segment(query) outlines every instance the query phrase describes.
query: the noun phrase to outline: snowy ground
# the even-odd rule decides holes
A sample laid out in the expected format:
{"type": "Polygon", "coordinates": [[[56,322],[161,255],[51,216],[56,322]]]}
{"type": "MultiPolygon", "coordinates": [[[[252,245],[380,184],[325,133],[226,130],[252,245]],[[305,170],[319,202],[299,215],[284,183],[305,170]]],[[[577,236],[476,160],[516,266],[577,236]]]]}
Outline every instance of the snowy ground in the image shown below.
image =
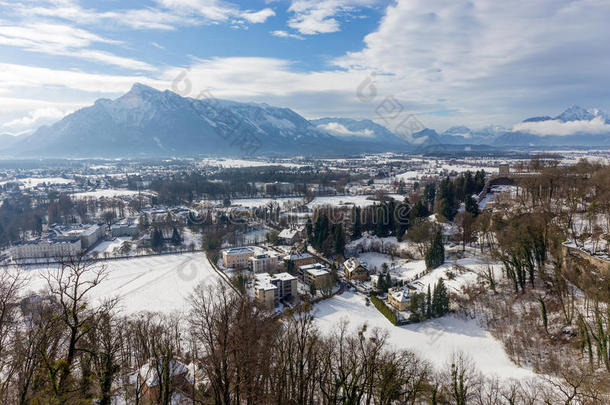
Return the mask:
{"type": "MultiPolygon", "coordinates": [[[[231,207],[257,208],[264,207],[272,203],[277,203],[281,207],[287,203],[296,204],[300,202],[303,202],[304,198],[292,197],[286,197],[270,198],[262,197],[260,198],[237,198],[231,200],[231,207]]],[[[214,205],[222,204],[222,200],[204,200],[203,203],[214,205]]]]}
{"type": "Polygon", "coordinates": [[[9,180],[4,181],[0,182],[0,185],[4,185],[8,182],[18,182],[22,184],[26,188],[33,188],[41,184],[46,183],[47,185],[54,184],[69,184],[75,181],[72,179],[68,179],[56,177],[50,177],[48,178],[25,178],[9,180]]]}
{"type": "Polygon", "coordinates": [[[315,199],[306,205],[311,209],[313,209],[324,206],[333,206],[354,205],[360,207],[364,207],[372,205],[376,203],[380,203],[379,201],[372,199],[375,196],[367,195],[352,195],[350,196],[331,196],[315,197],[315,199]]]}
{"type": "Polygon", "coordinates": [[[124,242],[132,241],[132,237],[118,237],[111,240],[103,241],[93,248],[90,253],[97,253],[102,256],[104,252],[111,254],[116,250],[120,248],[124,242]]]}
{"type": "MultiPolygon", "coordinates": [[[[108,272],[108,279],[95,288],[93,295],[94,300],[115,297],[119,297],[121,306],[127,314],[147,310],[168,313],[175,311],[188,311],[188,298],[195,286],[201,283],[210,284],[215,283],[221,278],[210,265],[203,253],[188,253],[190,254],[156,256],[103,262],[108,272]]],[[[47,286],[42,274],[53,270],[43,267],[22,269],[29,274],[29,286],[31,290],[37,291],[47,286]]]]}
{"type": "Polygon", "coordinates": [[[78,199],[81,198],[103,198],[101,197],[109,198],[125,196],[131,196],[136,195],[140,192],[136,191],[123,189],[104,189],[102,190],[98,190],[94,191],[86,192],[75,193],[73,196],[78,199]]]}
{"type": "Polygon", "coordinates": [[[217,159],[207,158],[209,159],[204,159],[200,162],[205,166],[219,166],[225,168],[234,168],[257,167],[276,166],[291,167],[296,168],[301,167],[304,165],[289,162],[287,161],[273,161],[275,162],[267,161],[252,160],[240,159],[217,159]]]}
{"type": "Polygon", "coordinates": [[[484,330],[474,321],[460,319],[454,316],[448,316],[417,324],[394,327],[372,304],[366,307],[364,297],[351,292],[346,292],[331,299],[323,301],[315,306],[316,323],[323,332],[329,333],[336,329],[338,324],[343,321],[349,321],[350,327],[357,328],[366,323],[369,328],[378,328],[388,332],[388,343],[396,349],[406,349],[414,351],[438,368],[444,367],[454,352],[463,352],[471,358],[482,373],[489,377],[495,375],[505,378],[525,378],[534,377],[534,373],[529,370],[521,368],[512,363],[505,352],[501,343],[492,337],[490,333],[484,330]]]}

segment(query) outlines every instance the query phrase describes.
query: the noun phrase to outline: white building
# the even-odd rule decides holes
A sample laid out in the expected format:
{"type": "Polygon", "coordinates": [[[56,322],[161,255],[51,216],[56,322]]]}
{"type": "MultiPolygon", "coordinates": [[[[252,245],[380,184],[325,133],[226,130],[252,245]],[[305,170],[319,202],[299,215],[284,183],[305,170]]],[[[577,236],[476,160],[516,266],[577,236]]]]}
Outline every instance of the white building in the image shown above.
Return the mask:
{"type": "Polygon", "coordinates": [[[278,263],[278,259],[276,255],[268,254],[266,253],[264,254],[255,255],[249,258],[251,268],[254,273],[271,273],[275,271],[278,263]]]}
{"type": "Polygon", "coordinates": [[[297,279],[289,273],[280,273],[273,275],[266,273],[255,274],[254,293],[255,299],[261,303],[266,307],[270,309],[276,307],[281,299],[291,299],[297,297],[297,279]]]}
{"type": "Polygon", "coordinates": [[[292,245],[297,242],[301,240],[301,235],[302,229],[294,229],[286,228],[281,231],[278,235],[278,239],[280,243],[288,245],[292,245]]]}
{"type": "Polygon", "coordinates": [[[11,249],[11,255],[14,260],[36,258],[59,258],[78,255],[82,250],[81,238],[74,238],[72,239],[55,240],[53,239],[39,239],[14,245],[11,249]]]}
{"type": "Polygon", "coordinates": [[[82,249],[84,250],[88,249],[94,245],[103,238],[104,234],[104,230],[103,226],[97,225],[92,225],[87,228],[81,231],[80,236],[82,245],[82,249]]]}
{"type": "Polygon", "coordinates": [[[131,236],[137,236],[139,232],[138,225],[136,224],[118,224],[110,226],[110,232],[112,237],[131,236]]]}

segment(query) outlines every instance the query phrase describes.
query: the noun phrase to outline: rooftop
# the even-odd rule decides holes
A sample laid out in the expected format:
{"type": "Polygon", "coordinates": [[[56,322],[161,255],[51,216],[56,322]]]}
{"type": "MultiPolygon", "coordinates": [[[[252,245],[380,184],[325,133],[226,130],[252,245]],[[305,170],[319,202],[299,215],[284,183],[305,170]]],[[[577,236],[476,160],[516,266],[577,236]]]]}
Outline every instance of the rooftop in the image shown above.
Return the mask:
{"type": "Polygon", "coordinates": [[[242,247],[238,248],[233,248],[223,251],[223,253],[228,255],[245,254],[253,254],[254,252],[251,248],[247,247],[242,247]]]}

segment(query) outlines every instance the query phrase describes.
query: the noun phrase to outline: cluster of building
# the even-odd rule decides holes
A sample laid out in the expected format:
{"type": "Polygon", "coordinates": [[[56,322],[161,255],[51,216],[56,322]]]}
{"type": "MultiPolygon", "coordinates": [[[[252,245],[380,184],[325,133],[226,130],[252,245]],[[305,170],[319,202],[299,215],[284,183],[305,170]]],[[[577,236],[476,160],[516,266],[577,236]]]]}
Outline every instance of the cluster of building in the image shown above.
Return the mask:
{"type": "MultiPolygon", "coordinates": [[[[327,264],[319,262],[312,254],[305,252],[282,255],[275,251],[266,250],[259,247],[239,247],[222,250],[221,257],[223,267],[229,269],[242,269],[252,271],[254,282],[252,286],[254,297],[267,308],[274,308],[281,302],[290,301],[298,296],[299,284],[308,289],[325,292],[330,292],[335,285],[335,278],[327,264]]],[[[371,279],[365,263],[361,263],[355,258],[350,258],[344,262],[345,278],[352,281],[363,281],[371,279]]]]}
{"type": "Polygon", "coordinates": [[[11,256],[14,260],[64,257],[77,255],[93,246],[105,236],[104,228],[104,224],[96,224],[92,225],[64,226],[52,226],[46,231],[44,235],[35,239],[14,243],[10,250],[11,256]]]}

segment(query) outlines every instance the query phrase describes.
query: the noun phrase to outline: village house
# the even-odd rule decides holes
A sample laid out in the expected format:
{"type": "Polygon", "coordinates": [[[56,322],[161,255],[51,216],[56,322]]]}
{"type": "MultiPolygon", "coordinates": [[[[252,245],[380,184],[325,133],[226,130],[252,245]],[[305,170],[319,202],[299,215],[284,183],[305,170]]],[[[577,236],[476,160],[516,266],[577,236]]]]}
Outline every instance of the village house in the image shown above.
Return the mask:
{"type": "Polygon", "coordinates": [[[405,311],[409,305],[410,299],[412,295],[412,291],[406,286],[402,287],[395,287],[388,290],[388,303],[398,311],[405,311]]]}
{"type": "MultiPolygon", "coordinates": [[[[160,364],[156,364],[152,359],[141,367],[138,371],[138,380],[139,388],[142,398],[146,401],[154,401],[158,398],[160,383],[165,378],[166,372],[162,369],[160,364]]],[[[191,384],[188,377],[189,371],[188,367],[180,361],[173,359],[169,361],[169,369],[167,374],[175,391],[190,391],[191,384]]]]}
{"type": "Polygon", "coordinates": [[[349,258],[344,262],[345,274],[348,279],[353,280],[365,281],[370,278],[368,269],[355,258],[349,258]]]}
{"type": "Polygon", "coordinates": [[[286,245],[292,245],[298,242],[302,239],[301,230],[296,228],[290,229],[292,228],[286,228],[281,231],[278,235],[278,243],[286,245]]]}

